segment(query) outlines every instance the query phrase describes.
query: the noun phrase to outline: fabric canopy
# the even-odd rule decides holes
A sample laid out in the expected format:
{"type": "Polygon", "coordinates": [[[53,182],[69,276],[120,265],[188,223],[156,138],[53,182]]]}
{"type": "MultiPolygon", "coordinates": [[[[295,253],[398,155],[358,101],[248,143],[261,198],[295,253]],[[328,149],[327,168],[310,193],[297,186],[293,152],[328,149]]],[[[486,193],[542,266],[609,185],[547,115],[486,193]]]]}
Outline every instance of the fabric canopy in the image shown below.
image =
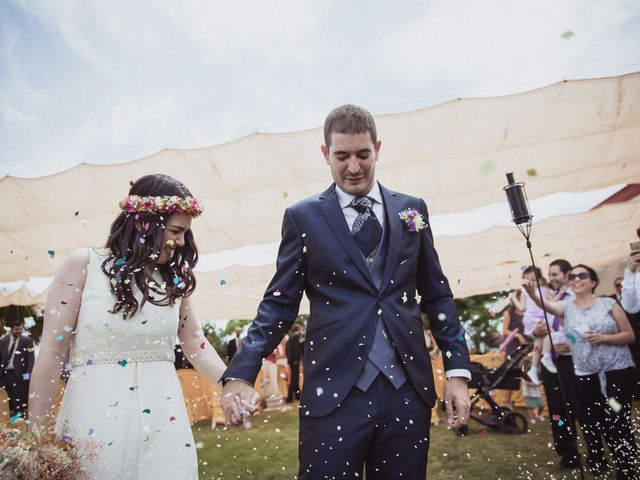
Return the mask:
{"type": "MultiPolygon", "coordinates": [[[[457,100],[414,112],[375,116],[383,146],[375,175],[386,187],[426,198],[431,214],[464,211],[504,199],[505,172],[514,171],[518,180],[526,180],[530,199],[559,191],[578,192],[640,181],[640,72],[618,77],[562,82],[530,92],[501,97],[457,100]]],[[[129,181],[150,173],[166,173],[183,181],[208,209],[194,224],[194,232],[203,255],[253,244],[277,242],[284,208],[329,186],[331,176],[320,153],[321,129],[279,134],[257,133],[223,145],[193,150],[165,150],[138,160],[118,165],[81,165],[51,176],[33,179],[6,177],[0,180],[0,201],[5,207],[0,212],[0,283],[53,274],[63,257],[78,247],[103,245],[119,201],[127,194],[129,181]]],[[[516,276],[520,264],[528,262],[516,229],[497,228],[477,235],[436,239],[442,260],[458,296],[504,288],[506,271],[516,276]]],[[[624,255],[623,240],[638,227],[628,216],[635,212],[635,202],[613,206],[561,220],[553,219],[539,224],[538,256],[563,252],[575,262],[583,251],[573,245],[579,237],[567,232],[567,226],[585,236],[584,261],[604,267],[624,255]]],[[[231,267],[228,271],[198,274],[202,279],[196,296],[203,305],[201,317],[216,318],[251,316],[274,267],[231,267]],[[221,286],[213,279],[224,277],[240,279],[221,286]]]]}
{"type": "MultiPolygon", "coordinates": [[[[531,240],[536,263],[545,273],[550,262],[559,258],[565,258],[574,264],[583,263],[600,270],[615,265],[614,271],[608,271],[598,294],[612,293],[611,278],[621,274],[623,265],[619,262],[629,254],[629,242],[634,240],[640,217],[640,196],[632,201],[604,206],[581,214],[555,217],[533,225],[531,240]]],[[[515,228],[499,227],[475,235],[437,238],[435,242],[444,271],[448,278],[455,296],[460,297],[519,287],[521,282],[521,267],[531,263],[523,235],[515,228]]],[[[209,315],[211,319],[238,318],[253,318],[258,304],[276,268],[272,265],[265,267],[232,267],[217,272],[201,273],[197,274],[198,286],[194,295],[194,306],[199,317],[209,315]]],[[[300,313],[309,313],[308,302],[304,301],[301,306],[300,313]]]]}

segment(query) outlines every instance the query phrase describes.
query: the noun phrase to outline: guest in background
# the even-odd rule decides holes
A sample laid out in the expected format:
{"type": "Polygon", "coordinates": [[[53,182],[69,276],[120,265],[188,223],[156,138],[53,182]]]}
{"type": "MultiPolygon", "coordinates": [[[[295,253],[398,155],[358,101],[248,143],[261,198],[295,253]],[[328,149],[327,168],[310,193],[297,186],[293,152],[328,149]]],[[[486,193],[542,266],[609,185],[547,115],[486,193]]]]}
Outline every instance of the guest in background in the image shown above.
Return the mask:
{"type": "Polygon", "coordinates": [[[507,356],[514,353],[520,345],[528,343],[523,334],[524,331],[523,318],[524,311],[519,306],[523,304],[522,295],[522,290],[514,290],[509,293],[510,304],[503,314],[503,325],[502,332],[505,339],[511,336],[511,340],[502,346],[507,356]]]}
{"type": "Polygon", "coordinates": [[[300,373],[300,364],[303,356],[304,346],[302,338],[302,326],[299,324],[295,324],[292,329],[290,336],[286,344],[286,355],[288,364],[290,368],[290,378],[287,399],[286,398],[287,403],[291,403],[294,399],[299,401],[300,397],[299,377],[300,373]]]}
{"type": "Polygon", "coordinates": [[[524,382],[523,392],[525,403],[529,413],[529,419],[530,423],[535,424],[537,420],[544,421],[545,417],[543,416],[544,404],[541,392],[541,386],[523,380],[524,382]]]}
{"type": "Polygon", "coordinates": [[[34,362],[34,345],[32,339],[23,335],[24,331],[24,321],[16,319],[11,322],[11,332],[0,341],[0,386],[8,393],[10,410],[12,416],[20,414],[24,417],[27,411],[29,384],[34,362]]]}
{"type": "MultiPolygon", "coordinates": [[[[593,293],[598,284],[598,277],[596,271],[585,265],[578,265],[573,267],[568,277],[575,298],[561,301],[545,301],[545,308],[551,314],[562,317],[565,334],[571,344],[577,381],[574,387],[578,394],[578,407],[582,411],[583,429],[593,435],[603,435],[616,465],[618,480],[638,479],[637,464],[637,449],[631,425],[631,407],[634,381],[633,376],[634,365],[628,345],[635,341],[634,333],[622,308],[611,298],[598,297],[593,293]]],[[[526,279],[522,284],[537,304],[541,303],[536,291],[534,282],[526,279]]],[[[596,464],[590,465],[594,474],[602,474],[606,467],[602,450],[599,450],[602,460],[596,464]]],[[[595,451],[599,446],[590,444],[590,451],[595,451]]]]}
{"type": "Polygon", "coordinates": [[[242,349],[242,342],[241,338],[242,328],[237,326],[234,330],[235,337],[227,343],[227,361],[230,362],[238,350],[242,349]]]}
{"type": "MultiPolygon", "coordinates": [[[[623,279],[616,279],[616,292],[618,300],[625,311],[628,317],[636,338],[635,344],[630,346],[634,360],[637,367],[640,360],[640,250],[631,250],[624,273],[623,279]],[[618,291],[618,284],[621,286],[618,291]]],[[[636,369],[634,392],[634,398],[640,401],[640,369],[636,369]]]]}

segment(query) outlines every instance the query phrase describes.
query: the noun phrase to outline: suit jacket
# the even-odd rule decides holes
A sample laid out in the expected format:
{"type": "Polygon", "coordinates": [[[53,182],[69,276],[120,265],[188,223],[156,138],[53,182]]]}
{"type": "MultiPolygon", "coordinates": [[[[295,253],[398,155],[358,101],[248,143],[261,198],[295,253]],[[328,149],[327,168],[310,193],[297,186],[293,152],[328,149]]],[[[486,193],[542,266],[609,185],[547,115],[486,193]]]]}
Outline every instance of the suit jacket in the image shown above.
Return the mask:
{"type": "MultiPolygon", "coordinates": [[[[13,363],[15,374],[20,376],[26,373],[31,374],[33,367],[35,358],[34,354],[33,341],[31,338],[25,336],[21,336],[16,347],[13,363]]],[[[0,340],[0,375],[2,375],[9,362],[9,356],[8,351],[12,335],[8,334],[0,340]]]]}
{"type": "Polygon", "coordinates": [[[275,274],[259,306],[257,314],[244,340],[243,349],[237,353],[224,375],[254,383],[264,357],[273,351],[296,318],[303,291],[310,301],[310,315],[307,326],[304,356],[304,385],[301,401],[301,413],[313,417],[322,417],[336,408],[350,391],[363,368],[373,341],[377,320],[380,316],[411,382],[421,397],[429,406],[433,406],[436,396],[429,356],[423,336],[421,311],[428,315],[434,337],[443,353],[445,369],[470,369],[469,355],[448,282],[441,269],[429,226],[419,232],[409,232],[398,215],[402,210],[413,208],[420,212],[428,226],[428,210],[423,200],[381,188],[389,238],[388,252],[380,289],[376,286],[360,251],[351,235],[332,184],[328,190],[289,207],[285,212],[275,274]],[[415,297],[416,291],[420,297],[419,303],[415,297]]]}

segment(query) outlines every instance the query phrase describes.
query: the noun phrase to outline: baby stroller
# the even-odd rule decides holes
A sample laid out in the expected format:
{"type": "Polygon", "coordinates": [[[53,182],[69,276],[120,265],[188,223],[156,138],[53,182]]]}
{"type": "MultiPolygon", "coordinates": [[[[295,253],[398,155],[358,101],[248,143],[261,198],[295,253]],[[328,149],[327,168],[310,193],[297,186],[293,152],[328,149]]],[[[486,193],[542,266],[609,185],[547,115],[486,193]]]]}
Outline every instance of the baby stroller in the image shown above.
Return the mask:
{"type": "Polygon", "coordinates": [[[488,427],[499,429],[509,434],[523,434],[529,431],[526,416],[512,410],[510,406],[499,406],[492,397],[492,390],[496,389],[511,390],[520,390],[520,378],[529,379],[522,369],[522,364],[532,348],[531,344],[521,345],[512,355],[506,357],[505,361],[497,368],[487,368],[477,362],[471,362],[471,371],[472,377],[467,387],[476,389],[471,398],[471,418],[488,427]],[[490,409],[477,407],[481,399],[489,404],[490,409]]]}

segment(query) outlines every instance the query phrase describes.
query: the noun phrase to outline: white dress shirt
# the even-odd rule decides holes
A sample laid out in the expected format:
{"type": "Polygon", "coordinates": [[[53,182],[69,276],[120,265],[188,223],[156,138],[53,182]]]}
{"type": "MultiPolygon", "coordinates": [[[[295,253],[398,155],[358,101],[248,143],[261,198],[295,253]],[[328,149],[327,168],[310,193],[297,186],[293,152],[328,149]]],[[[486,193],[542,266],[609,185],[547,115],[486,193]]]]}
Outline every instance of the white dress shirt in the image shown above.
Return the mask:
{"type": "MultiPolygon", "coordinates": [[[[347,193],[342,190],[336,184],[336,191],[339,203],[350,231],[359,213],[353,208],[350,205],[355,196],[347,193]]],[[[383,200],[378,182],[375,182],[371,190],[366,196],[373,200],[373,204],[372,208],[382,228],[384,229],[385,216],[384,211],[384,205],[383,200]]],[[[471,380],[471,374],[469,370],[465,369],[452,369],[445,372],[446,378],[461,377],[471,380]]]]}
{"type": "Polygon", "coordinates": [[[621,304],[624,310],[629,313],[636,313],[640,311],[640,271],[633,272],[628,269],[625,269],[622,285],[621,304]]]}

